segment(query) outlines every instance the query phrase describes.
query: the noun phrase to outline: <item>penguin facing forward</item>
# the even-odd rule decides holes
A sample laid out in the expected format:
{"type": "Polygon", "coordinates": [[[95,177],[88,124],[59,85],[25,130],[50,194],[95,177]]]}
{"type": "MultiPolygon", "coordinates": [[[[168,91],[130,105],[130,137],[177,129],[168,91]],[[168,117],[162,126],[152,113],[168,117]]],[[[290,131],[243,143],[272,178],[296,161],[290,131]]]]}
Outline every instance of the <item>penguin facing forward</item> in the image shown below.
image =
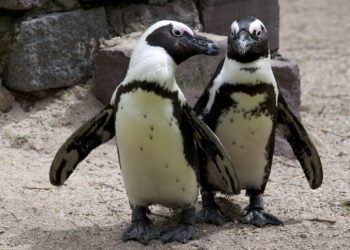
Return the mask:
{"type": "Polygon", "coordinates": [[[209,39],[197,35],[187,26],[181,23],[173,21],[160,21],[151,26],[141,37],[131,56],[126,77],[114,92],[110,104],[93,118],[79,128],[61,147],[55,157],[50,170],[50,180],[53,185],[62,185],[79,163],[88,155],[91,150],[115,136],[123,181],[132,211],[131,225],[127,227],[122,236],[122,241],[133,240],[146,244],[152,239],[159,238],[164,242],[176,241],[185,242],[193,238],[195,211],[194,206],[197,200],[198,192],[198,182],[200,169],[197,151],[199,147],[209,155],[219,173],[221,179],[232,193],[240,193],[239,181],[230,157],[216,136],[196,115],[186,102],[185,98],[175,81],[175,74],[176,66],[190,57],[197,54],[215,55],[219,52],[217,45],[209,39]],[[148,206],[154,204],[158,204],[171,208],[181,208],[181,219],[177,226],[164,230],[159,233],[151,227],[151,222],[147,216],[148,206]]]}
{"type": "MultiPolygon", "coordinates": [[[[279,225],[284,223],[274,216],[264,211],[263,200],[263,195],[270,173],[273,156],[275,140],[275,128],[279,128],[291,146],[302,167],[312,189],[320,187],[323,177],[321,162],[317,151],[303,126],[293,114],[279,91],[272,71],[268,46],[267,30],[261,21],[253,17],[246,17],[232,22],[228,39],[227,55],[219,65],[213,77],[196,104],[194,110],[202,119],[217,135],[229,153],[235,165],[240,182],[241,188],[246,190],[246,195],[250,197],[249,205],[240,221],[246,224],[252,224],[258,226],[263,226],[267,224],[279,225]]],[[[205,223],[222,224],[228,219],[220,210],[214,199],[214,193],[218,191],[227,194],[231,193],[218,180],[218,172],[212,168],[212,164],[202,152],[200,157],[201,162],[208,167],[201,173],[201,190],[203,207],[198,216],[198,220],[205,223]]]]}

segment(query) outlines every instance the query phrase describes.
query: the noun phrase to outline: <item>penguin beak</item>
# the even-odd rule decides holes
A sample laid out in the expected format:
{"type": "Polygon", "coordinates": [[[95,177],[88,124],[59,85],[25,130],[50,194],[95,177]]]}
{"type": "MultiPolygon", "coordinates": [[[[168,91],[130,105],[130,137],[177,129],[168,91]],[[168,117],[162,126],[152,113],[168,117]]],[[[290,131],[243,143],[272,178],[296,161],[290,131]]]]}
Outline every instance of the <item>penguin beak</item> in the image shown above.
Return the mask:
{"type": "Polygon", "coordinates": [[[197,36],[196,34],[191,37],[189,37],[185,38],[184,42],[192,49],[194,54],[203,54],[213,56],[218,54],[220,49],[219,48],[217,44],[213,41],[205,37],[198,35],[197,36]]]}
{"type": "Polygon", "coordinates": [[[236,44],[238,54],[242,56],[247,52],[253,43],[254,42],[250,35],[246,30],[241,30],[237,35],[237,39],[234,41],[236,44]]]}

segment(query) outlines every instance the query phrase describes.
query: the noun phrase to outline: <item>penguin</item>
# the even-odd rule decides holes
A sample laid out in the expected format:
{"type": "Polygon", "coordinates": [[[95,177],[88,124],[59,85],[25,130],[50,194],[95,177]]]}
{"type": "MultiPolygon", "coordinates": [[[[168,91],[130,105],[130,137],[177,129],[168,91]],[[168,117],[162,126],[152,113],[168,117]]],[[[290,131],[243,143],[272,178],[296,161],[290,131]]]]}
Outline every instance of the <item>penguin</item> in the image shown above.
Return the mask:
{"type": "Polygon", "coordinates": [[[194,55],[200,54],[211,55],[216,55],[220,49],[213,41],[195,34],[193,30],[184,24],[174,21],[163,20],[154,24],[145,31],[139,40],[131,56],[128,69],[124,79],[113,93],[110,103],[101,112],[84,124],[74,133],[67,140],[59,149],[52,163],[50,171],[50,182],[54,185],[62,185],[68,178],[80,162],[95,148],[115,136],[123,181],[132,212],[131,223],[122,234],[122,241],[135,240],[146,245],[150,240],[159,238],[164,242],[178,241],[184,243],[193,238],[195,214],[195,206],[198,196],[200,168],[198,158],[198,148],[208,154],[219,174],[230,192],[240,193],[239,181],[230,156],[216,136],[196,115],[188,104],[175,79],[175,72],[177,65],[194,55]],[[149,205],[157,204],[167,207],[181,210],[181,219],[175,227],[165,229],[160,232],[152,228],[150,220],[147,216],[149,205]]]}
{"type": "MultiPolygon", "coordinates": [[[[240,182],[241,188],[246,190],[246,194],[250,199],[249,204],[239,222],[260,227],[268,224],[275,225],[284,224],[281,220],[265,211],[263,203],[263,194],[270,175],[274,149],[276,128],[280,129],[292,148],[296,157],[299,161],[312,189],[317,189],[321,185],[323,177],[322,167],[319,155],[302,124],[291,111],[279,90],[272,71],[268,46],[267,29],[261,21],[253,17],[245,17],[235,21],[231,24],[227,42],[228,44],[226,56],[219,64],[212,78],[193,108],[196,113],[220,139],[234,162],[240,182]]],[[[230,193],[218,180],[218,172],[212,168],[212,162],[206,157],[205,153],[200,153],[200,160],[205,167],[201,174],[200,180],[201,184],[202,209],[196,217],[200,222],[221,225],[229,219],[220,209],[214,200],[215,192],[230,193]]]]}

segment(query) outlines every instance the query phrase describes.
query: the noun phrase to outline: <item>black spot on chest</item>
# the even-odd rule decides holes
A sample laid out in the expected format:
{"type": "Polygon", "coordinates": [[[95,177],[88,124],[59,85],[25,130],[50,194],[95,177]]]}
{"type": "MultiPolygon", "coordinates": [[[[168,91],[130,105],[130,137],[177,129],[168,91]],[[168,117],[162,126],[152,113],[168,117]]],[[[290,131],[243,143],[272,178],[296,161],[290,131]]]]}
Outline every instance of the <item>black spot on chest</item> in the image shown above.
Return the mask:
{"type": "Polygon", "coordinates": [[[260,69],[259,67],[244,67],[240,68],[240,71],[244,71],[248,72],[252,74],[256,72],[256,71],[260,69]]]}
{"type": "Polygon", "coordinates": [[[257,85],[247,84],[225,84],[220,87],[215,97],[213,104],[211,108],[207,114],[203,116],[203,121],[215,132],[220,121],[224,117],[228,115],[231,117],[230,122],[234,122],[234,115],[239,113],[243,115],[246,119],[250,119],[261,116],[263,114],[271,117],[271,119],[275,120],[276,114],[276,96],[273,85],[265,83],[255,84],[257,85]],[[254,109],[250,110],[245,110],[239,107],[239,103],[233,100],[231,96],[234,93],[243,93],[253,97],[253,96],[261,94],[265,94],[266,98],[258,105],[254,109]],[[229,113],[230,110],[234,111],[229,113]]]}

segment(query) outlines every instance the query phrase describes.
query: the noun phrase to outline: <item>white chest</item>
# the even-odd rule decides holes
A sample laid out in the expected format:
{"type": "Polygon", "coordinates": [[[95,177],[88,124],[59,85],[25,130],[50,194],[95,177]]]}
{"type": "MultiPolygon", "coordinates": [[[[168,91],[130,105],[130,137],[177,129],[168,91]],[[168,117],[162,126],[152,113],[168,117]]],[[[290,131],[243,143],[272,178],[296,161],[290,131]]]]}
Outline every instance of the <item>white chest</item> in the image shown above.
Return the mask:
{"type": "Polygon", "coordinates": [[[152,204],[159,204],[171,207],[176,207],[184,205],[194,204],[197,198],[197,182],[195,173],[192,167],[188,165],[184,155],[183,141],[181,133],[179,129],[178,122],[173,115],[173,105],[171,100],[163,98],[151,92],[138,91],[128,93],[121,96],[116,117],[116,135],[122,174],[126,190],[131,204],[141,205],[146,206],[152,204]]]}
{"type": "MultiPolygon", "coordinates": [[[[215,132],[222,142],[231,156],[235,164],[237,173],[239,177],[242,188],[259,188],[263,182],[265,173],[265,168],[268,163],[267,147],[271,133],[274,133],[273,128],[273,116],[267,112],[259,112],[259,107],[270,97],[265,93],[257,94],[252,96],[244,93],[239,92],[231,94],[231,97],[237,104],[229,108],[228,112],[223,113],[219,119],[217,128],[215,132]]],[[[213,180],[217,177],[213,176],[213,180]]]]}

